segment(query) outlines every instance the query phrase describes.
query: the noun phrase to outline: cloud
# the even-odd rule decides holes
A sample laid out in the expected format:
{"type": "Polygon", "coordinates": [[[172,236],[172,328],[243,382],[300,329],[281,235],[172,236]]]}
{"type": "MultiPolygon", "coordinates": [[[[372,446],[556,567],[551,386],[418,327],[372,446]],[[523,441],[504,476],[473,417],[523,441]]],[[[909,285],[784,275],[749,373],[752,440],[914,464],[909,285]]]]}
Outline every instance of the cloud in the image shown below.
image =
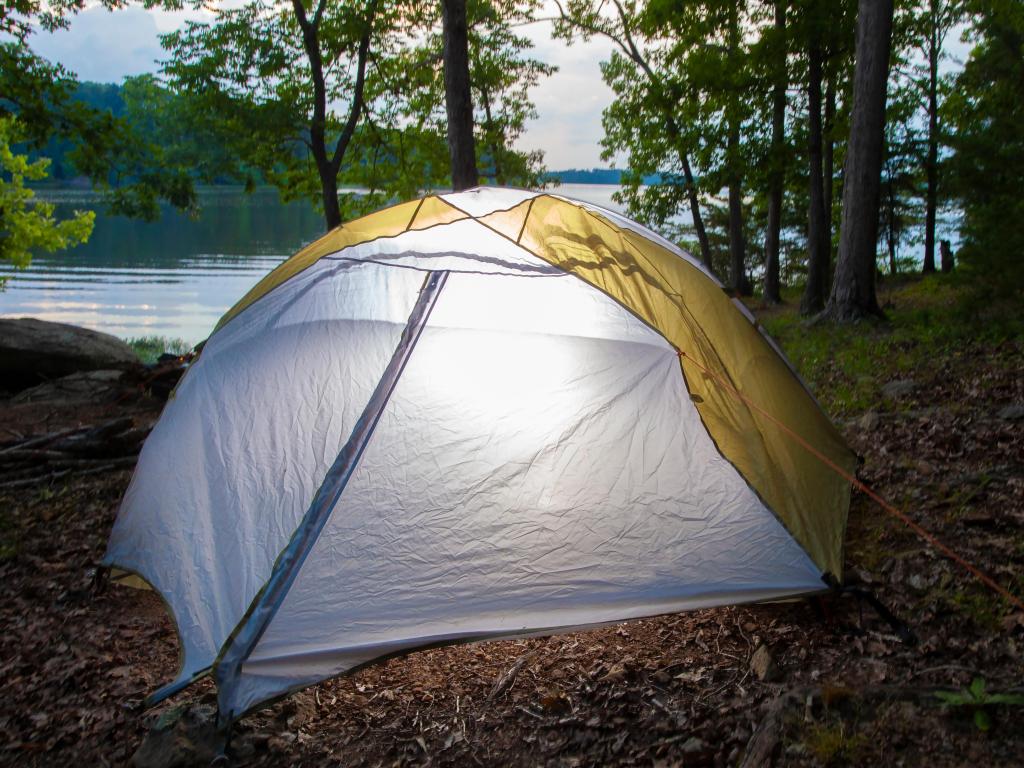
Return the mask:
{"type": "Polygon", "coordinates": [[[162,57],[157,27],[152,14],[138,7],[112,12],[96,7],[84,11],[73,18],[69,29],[51,33],[39,33],[32,38],[31,45],[36,53],[52,61],[60,63],[78,75],[79,79],[103,82],[120,82],[125,76],[153,72],[158,69],[156,61],[162,57]]]}
{"type": "Polygon", "coordinates": [[[524,150],[539,149],[545,151],[545,164],[552,169],[604,167],[608,164],[600,160],[600,141],[603,136],[601,113],[613,100],[613,92],[601,79],[599,64],[610,57],[612,43],[598,37],[587,42],[577,42],[570,46],[562,40],[552,40],[550,23],[541,22],[528,26],[524,33],[536,45],[531,55],[560,69],[542,82],[530,92],[540,117],[529,123],[518,144],[524,150]]]}
{"type": "Polygon", "coordinates": [[[159,34],[177,29],[186,19],[206,16],[204,12],[189,11],[185,12],[149,11],[135,6],[113,12],[97,6],[83,11],[72,18],[69,28],[51,33],[39,32],[31,38],[31,46],[36,53],[73,71],[82,80],[119,83],[127,76],[156,72],[165,54],[159,43],[159,34]]]}

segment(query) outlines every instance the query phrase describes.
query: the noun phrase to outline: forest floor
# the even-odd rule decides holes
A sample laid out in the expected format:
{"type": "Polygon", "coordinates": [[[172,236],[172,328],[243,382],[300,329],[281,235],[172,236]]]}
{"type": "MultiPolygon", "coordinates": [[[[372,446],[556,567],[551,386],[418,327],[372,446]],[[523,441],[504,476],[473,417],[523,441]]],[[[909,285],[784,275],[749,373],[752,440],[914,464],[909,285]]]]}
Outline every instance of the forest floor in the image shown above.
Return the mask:
{"type": "MultiPolygon", "coordinates": [[[[751,751],[771,755],[775,765],[879,765],[988,766],[1024,764],[1024,705],[991,700],[996,693],[1019,695],[1024,685],[1024,616],[858,492],[850,509],[846,579],[871,589],[917,633],[917,645],[904,645],[872,609],[849,597],[696,611],[548,638],[458,646],[414,653],[311,688],[240,721],[233,744],[238,765],[658,765],[736,765],[751,751]],[[951,705],[934,695],[941,690],[962,691],[951,705]]],[[[850,328],[806,327],[793,315],[793,305],[760,313],[864,461],[859,477],[1019,597],[1024,588],[1024,338],[952,312],[957,290],[942,278],[882,286],[891,322],[850,328]]],[[[0,491],[0,763],[15,765],[121,765],[128,762],[155,719],[214,702],[212,685],[205,682],[145,715],[131,707],[177,671],[175,634],[156,594],[116,586],[95,594],[91,582],[131,470],[120,470],[0,491]]],[[[0,403],[0,445],[15,438],[129,414],[141,425],[156,419],[160,404],[141,395],[124,401],[83,407],[0,403]]]]}

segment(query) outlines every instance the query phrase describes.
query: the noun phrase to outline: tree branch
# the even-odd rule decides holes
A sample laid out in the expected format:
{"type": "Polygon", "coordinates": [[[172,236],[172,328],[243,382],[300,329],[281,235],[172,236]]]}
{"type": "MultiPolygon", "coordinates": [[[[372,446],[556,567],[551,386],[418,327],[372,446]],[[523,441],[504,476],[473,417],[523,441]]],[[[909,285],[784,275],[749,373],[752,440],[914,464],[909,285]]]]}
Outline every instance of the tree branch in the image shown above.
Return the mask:
{"type": "Polygon", "coordinates": [[[365,82],[365,77],[371,36],[377,4],[377,0],[373,0],[368,9],[366,27],[358,49],[357,58],[357,75],[348,119],[337,141],[331,163],[335,173],[339,171],[342,160],[355,131],[363,105],[363,97],[365,82]]]}

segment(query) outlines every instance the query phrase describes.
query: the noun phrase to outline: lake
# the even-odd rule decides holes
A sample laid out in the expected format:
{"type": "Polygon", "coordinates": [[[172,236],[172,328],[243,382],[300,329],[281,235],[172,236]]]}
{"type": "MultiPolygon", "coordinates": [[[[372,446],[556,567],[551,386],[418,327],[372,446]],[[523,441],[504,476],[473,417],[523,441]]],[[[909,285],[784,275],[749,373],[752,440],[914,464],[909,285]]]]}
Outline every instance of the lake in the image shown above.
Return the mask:
{"type": "MultiPolygon", "coordinates": [[[[224,312],[267,272],[323,232],[323,219],[308,202],[283,204],[273,189],[261,189],[248,196],[237,189],[212,189],[200,193],[201,213],[196,220],[167,207],[159,221],[150,223],[98,213],[93,234],[86,244],[60,253],[37,255],[28,269],[19,272],[0,266],[0,275],[11,275],[5,291],[0,292],[0,317],[31,317],[83,326],[127,338],[158,335],[194,344],[206,338],[224,312]]],[[[557,193],[617,210],[622,209],[610,199],[617,186],[565,184],[552,190],[557,193]]],[[[96,198],[89,192],[61,191],[39,194],[56,205],[59,218],[96,204],[96,198]]]]}

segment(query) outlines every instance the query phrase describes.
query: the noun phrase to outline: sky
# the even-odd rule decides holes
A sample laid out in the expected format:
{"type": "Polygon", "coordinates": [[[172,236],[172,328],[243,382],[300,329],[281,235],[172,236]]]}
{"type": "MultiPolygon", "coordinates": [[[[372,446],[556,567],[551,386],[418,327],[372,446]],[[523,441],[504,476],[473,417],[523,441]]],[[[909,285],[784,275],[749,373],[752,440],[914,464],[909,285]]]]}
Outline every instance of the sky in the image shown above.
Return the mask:
{"type": "MultiPolygon", "coordinates": [[[[599,62],[610,57],[611,44],[600,39],[568,46],[562,41],[551,39],[549,22],[540,22],[521,29],[535,44],[534,57],[559,68],[557,72],[540,83],[531,93],[539,116],[528,124],[518,148],[525,150],[544,150],[546,167],[553,169],[608,167],[600,158],[601,112],[612,100],[612,92],[601,80],[599,62]]],[[[156,72],[164,53],[159,44],[158,34],[174,30],[190,18],[203,18],[203,11],[173,12],[132,7],[112,12],[93,6],[74,17],[68,30],[33,35],[31,45],[36,53],[75,72],[80,79],[101,82],[119,82],[126,76],[156,72]]]]}

